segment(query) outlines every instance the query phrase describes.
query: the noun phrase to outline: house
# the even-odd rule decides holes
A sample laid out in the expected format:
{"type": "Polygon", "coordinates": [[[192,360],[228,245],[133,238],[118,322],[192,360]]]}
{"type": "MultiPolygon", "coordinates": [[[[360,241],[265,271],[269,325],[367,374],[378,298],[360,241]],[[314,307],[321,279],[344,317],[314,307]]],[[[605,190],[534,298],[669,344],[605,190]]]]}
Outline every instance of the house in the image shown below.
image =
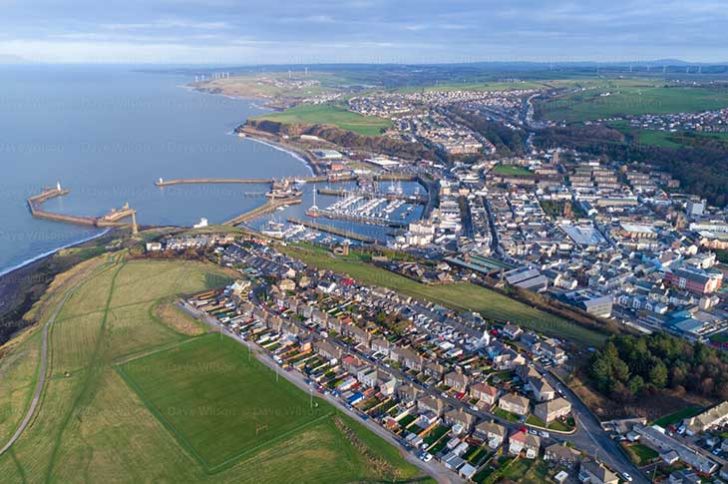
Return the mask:
{"type": "Polygon", "coordinates": [[[438,381],[440,381],[445,373],[446,368],[442,365],[434,361],[428,361],[424,367],[423,373],[428,376],[433,378],[438,381]]]}
{"type": "Polygon", "coordinates": [[[453,371],[448,373],[444,377],[444,381],[445,385],[449,386],[454,390],[461,393],[467,391],[468,379],[465,375],[457,372],[453,371]]]}
{"type": "Polygon", "coordinates": [[[566,352],[559,346],[546,341],[540,344],[539,353],[543,356],[549,359],[556,364],[563,364],[568,358],[566,352]]]}
{"type": "Polygon", "coordinates": [[[498,407],[504,410],[518,415],[525,416],[529,410],[529,400],[526,398],[513,393],[509,393],[500,398],[498,403],[498,407]]]}
{"type": "Polygon", "coordinates": [[[529,385],[534,396],[535,400],[542,402],[550,400],[554,398],[556,394],[555,390],[551,386],[545,379],[540,377],[529,380],[529,385]]]}
{"type": "Polygon", "coordinates": [[[544,460],[551,461],[559,464],[570,465],[579,461],[581,454],[577,450],[562,444],[553,444],[545,449],[544,456],[544,460]]]}
{"type": "Polygon", "coordinates": [[[423,357],[411,348],[407,347],[402,349],[398,347],[390,351],[391,358],[397,361],[406,368],[418,371],[421,371],[423,367],[423,357]]]}
{"type": "Polygon", "coordinates": [[[482,402],[488,405],[492,405],[496,402],[498,394],[498,389],[495,387],[483,382],[479,382],[472,385],[470,389],[470,396],[479,400],[479,402],[482,402]]]}
{"type": "Polygon", "coordinates": [[[507,347],[503,352],[497,355],[492,358],[494,366],[501,371],[506,370],[510,370],[526,363],[525,358],[517,352],[507,347]]]}
{"type": "Polygon", "coordinates": [[[692,467],[700,473],[707,474],[712,474],[719,468],[718,464],[711,458],[694,450],[690,447],[670,436],[666,434],[664,429],[656,425],[651,426],[635,426],[634,431],[641,435],[640,441],[661,454],[666,454],[672,451],[678,456],[679,460],[692,467]]]}
{"type": "Polygon", "coordinates": [[[339,360],[342,356],[343,350],[327,341],[323,340],[314,344],[314,347],[319,355],[328,360],[339,360]]]}
{"type": "Polygon", "coordinates": [[[528,433],[524,430],[518,430],[509,437],[509,443],[508,452],[513,455],[518,455],[522,452],[525,452],[526,458],[533,459],[539,456],[538,455],[540,450],[540,439],[535,435],[528,433]]]}
{"type": "Polygon", "coordinates": [[[390,342],[383,338],[374,338],[371,342],[371,348],[373,352],[377,353],[382,353],[387,360],[390,356],[390,349],[391,345],[390,342]]]}
{"type": "Polygon", "coordinates": [[[528,382],[532,379],[539,378],[540,374],[530,365],[523,364],[515,368],[515,373],[518,378],[523,382],[528,382]]]}
{"type": "Polygon", "coordinates": [[[555,399],[535,405],[534,411],[534,415],[547,424],[548,424],[557,419],[567,416],[571,411],[571,404],[565,399],[560,397],[555,399]]]}
{"type": "Polygon", "coordinates": [[[477,437],[486,441],[491,449],[497,449],[503,442],[507,434],[507,429],[503,426],[493,422],[482,422],[475,427],[474,434],[477,437]]]}
{"type": "Polygon", "coordinates": [[[472,427],[475,421],[475,417],[461,409],[459,410],[452,410],[444,414],[444,420],[446,424],[451,425],[460,425],[463,427],[464,431],[468,432],[472,427]]]}
{"type": "Polygon", "coordinates": [[[397,398],[402,402],[406,404],[413,403],[417,400],[420,390],[412,385],[403,385],[396,390],[397,398]]]}
{"type": "Polygon", "coordinates": [[[578,477],[580,482],[587,484],[618,484],[619,480],[617,476],[612,472],[600,463],[590,459],[581,463],[578,477]]]}
{"type": "Polygon", "coordinates": [[[502,328],[501,332],[507,337],[512,340],[517,340],[521,335],[524,331],[518,326],[514,325],[510,323],[508,323],[502,328]]]}
{"type": "Polygon", "coordinates": [[[418,411],[429,411],[433,412],[438,415],[442,415],[443,412],[446,406],[443,400],[436,397],[431,396],[427,396],[418,400],[417,405],[418,411]]]}
{"type": "Polygon", "coordinates": [[[707,431],[712,428],[720,426],[728,423],[728,400],[707,410],[696,416],[683,420],[689,434],[695,434],[707,431]]]}
{"type": "Polygon", "coordinates": [[[671,473],[668,478],[668,484],[699,484],[702,482],[699,476],[693,472],[683,469],[671,473]]]}

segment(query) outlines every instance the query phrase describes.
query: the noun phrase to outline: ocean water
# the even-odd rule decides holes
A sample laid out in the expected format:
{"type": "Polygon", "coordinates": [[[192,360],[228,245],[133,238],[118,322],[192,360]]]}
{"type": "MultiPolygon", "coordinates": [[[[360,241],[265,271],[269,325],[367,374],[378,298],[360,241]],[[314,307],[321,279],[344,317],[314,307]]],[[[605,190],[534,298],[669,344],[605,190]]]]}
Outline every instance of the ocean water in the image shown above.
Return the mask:
{"type": "Polygon", "coordinates": [[[266,186],[180,186],[161,189],[154,186],[156,178],[215,177],[261,177],[306,176],[311,172],[302,161],[280,150],[229,133],[248,117],[262,112],[250,102],[196,92],[183,87],[191,79],[177,74],[143,72],[124,66],[0,66],[0,269],[1,273],[58,248],[97,235],[101,230],[32,219],[26,204],[26,198],[59,181],[71,194],[45,203],[49,210],[80,215],[100,215],[127,202],[137,210],[139,224],[165,224],[189,226],[206,217],[212,223],[221,222],[263,203],[266,186]]]}

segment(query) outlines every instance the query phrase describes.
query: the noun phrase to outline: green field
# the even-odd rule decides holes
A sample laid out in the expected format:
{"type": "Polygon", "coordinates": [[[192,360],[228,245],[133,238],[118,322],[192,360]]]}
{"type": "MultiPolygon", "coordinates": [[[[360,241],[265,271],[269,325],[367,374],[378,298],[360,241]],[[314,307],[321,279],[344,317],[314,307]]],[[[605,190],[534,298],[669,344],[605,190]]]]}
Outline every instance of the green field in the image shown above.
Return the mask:
{"type": "Polygon", "coordinates": [[[607,336],[539,310],[491,290],[468,283],[460,283],[444,285],[424,285],[410,279],[380,268],[364,263],[354,255],[348,257],[337,257],[321,249],[304,246],[287,246],[280,250],[313,266],[349,275],[361,283],[391,288],[405,295],[432,302],[461,311],[475,311],[492,320],[502,322],[509,321],[551,336],[567,339],[579,345],[588,346],[601,346],[607,336]]]}
{"type": "Polygon", "coordinates": [[[385,119],[369,116],[364,116],[333,105],[322,104],[324,105],[300,105],[282,112],[277,112],[254,117],[255,121],[262,119],[288,124],[326,124],[331,125],[366,136],[377,136],[385,129],[391,126],[391,122],[385,119]]]}
{"type": "Polygon", "coordinates": [[[642,144],[674,149],[699,145],[703,142],[710,141],[716,142],[722,145],[726,149],[728,149],[728,133],[691,133],[689,136],[684,133],[677,132],[675,133],[663,131],[651,130],[636,130],[633,132],[636,136],[636,141],[642,144]]]}
{"type": "MultiPolygon", "coordinates": [[[[179,294],[192,293],[229,282],[229,273],[217,266],[187,261],[125,261],[113,259],[87,278],[65,304],[50,334],[49,372],[42,399],[33,421],[9,452],[0,457],[0,472],[3,482],[204,482],[289,482],[293,479],[303,482],[345,482],[418,476],[419,470],[403,461],[397,450],[355,422],[343,417],[319,421],[301,406],[309,403],[308,395],[270,377],[263,369],[251,367],[245,348],[218,340],[219,335],[190,337],[156,316],[154,309],[179,294]],[[370,450],[363,454],[335,423],[344,422],[370,450]],[[274,414],[260,417],[269,428],[251,423],[249,410],[263,407],[274,414]],[[387,462],[386,472],[372,465],[372,455],[387,462]],[[250,436],[253,424],[260,440],[260,447],[250,436]]],[[[0,407],[6,415],[0,422],[0,440],[7,441],[26,409],[33,387],[29,384],[38,362],[38,329],[6,349],[0,362],[0,407]]],[[[61,285],[50,298],[61,299],[67,288],[61,285]]],[[[323,414],[329,411],[323,404],[316,411],[323,414]]]]}
{"type": "Polygon", "coordinates": [[[682,112],[696,112],[723,108],[728,106],[728,90],[724,89],[677,87],[663,87],[647,81],[630,80],[632,81],[613,81],[591,86],[583,90],[547,101],[541,107],[542,113],[547,119],[580,122],[625,115],[664,114],[682,112]]]}
{"type": "Polygon", "coordinates": [[[684,419],[697,415],[703,411],[702,407],[696,406],[688,406],[672,414],[667,415],[660,418],[654,421],[653,424],[666,428],[667,426],[676,424],[680,422],[684,419]]]}
{"type": "Polygon", "coordinates": [[[516,165],[511,165],[497,164],[491,171],[495,174],[499,175],[512,176],[532,176],[535,174],[524,167],[516,165]]]}
{"type": "Polygon", "coordinates": [[[525,81],[518,81],[516,82],[441,82],[433,85],[423,86],[415,86],[398,88],[397,92],[407,93],[418,92],[438,92],[461,91],[505,91],[520,90],[541,89],[545,87],[545,82],[525,81]]]}
{"type": "Polygon", "coordinates": [[[308,395],[284,379],[276,381],[276,374],[253,358],[249,359],[238,343],[229,338],[221,338],[213,333],[202,337],[186,341],[178,346],[131,361],[119,367],[120,371],[150,409],[194,456],[207,468],[211,470],[282,437],[286,437],[332,413],[330,407],[321,405],[311,406],[308,395]]]}

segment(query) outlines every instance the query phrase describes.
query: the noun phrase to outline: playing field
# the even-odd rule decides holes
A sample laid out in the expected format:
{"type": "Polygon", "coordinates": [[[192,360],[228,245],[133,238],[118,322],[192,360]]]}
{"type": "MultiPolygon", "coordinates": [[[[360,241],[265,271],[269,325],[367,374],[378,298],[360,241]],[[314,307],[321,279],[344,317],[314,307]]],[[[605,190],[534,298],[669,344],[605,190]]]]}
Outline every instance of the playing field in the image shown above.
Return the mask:
{"type": "Polygon", "coordinates": [[[238,457],[261,448],[277,439],[285,438],[332,413],[332,409],[310,399],[308,395],[283,378],[276,378],[276,374],[253,358],[249,358],[239,344],[231,339],[214,334],[187,341],[175,347],[131,361],[119,367],[120,372],[139,395],[142,400],[180,442],[210,471],[238,457]]]}
{"type": "MultiPolygon", "coordinates": [[[[55,284],[45,299],[55,308],[75,280],[82,282],[63,306],[49,337],[49,365],[43,395],[33,420],[9,452],[0,456],[1,482],[345,482],[414,478],[421,471],[404,461],[397,449],[321,401],[312,412],[309,395],[283,380],[276,381],[275,373],[248,360],[247,350],[231,340],[221,340],[219,335],[204,335],[206,328],[196,326],[175,310],[161,310],[178,296],[224,285],[232,274],[218,266],[187,261],[124,260],[116,256],[64,284],[55,284]],[[341,430],[348,427],[357,437],[357,444],[341,430]],[[361,452],[360,442],[365,442],[368,452],[361,452]]],[[[40,334],[35,329],[3,349],[0,364],[0,441],[6,443],[27,410],[37,376],[40,334]]],[[[47,318],[48,309],[38,309],[42,319],[47,318]]]]}
{"type": "Polygon", "coordinates": [[[377,136],[392,123],[388,120],[371,116],[364,116],[336,106],[328,105],[300,105],[285,111],[267,114],[252,119],[264,119],[285,124],[328,124],[366,136],[377,136]]]}

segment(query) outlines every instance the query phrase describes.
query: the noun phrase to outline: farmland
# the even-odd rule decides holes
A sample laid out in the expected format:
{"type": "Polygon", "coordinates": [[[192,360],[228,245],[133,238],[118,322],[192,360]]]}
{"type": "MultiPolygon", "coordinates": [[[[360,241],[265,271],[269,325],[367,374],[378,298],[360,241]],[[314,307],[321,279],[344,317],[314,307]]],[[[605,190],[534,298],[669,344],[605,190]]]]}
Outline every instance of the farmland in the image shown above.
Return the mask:
{"type": "Polygon", "coordinates": [[[479,312],[483,317],[498,321],[510,321],[552,336],[569,339],[584,346],[600,346],[607,337],[571,322],[544,312],[488,289],[468,283],[429,286],[371,265],[363,263],[354,256],[346,257],[335,257],[321,250],[304,246],[290,247],[280,249],[312,266],[346,274],[362,283],[387,287],[408,296],[430,301],[457,310],[479,312]]]}
{"type": "Polygon", "coordinates": [[[548,101],[541,105],[542,114],[548,119],[572,122],[580,122],[626,115],[661,114],[684,112],[696,112],[723,108],[728,106],[728,91],[724,89],[680,87],[667,87],[648,82],[640,83],[635,80],[629,81],[613,81],[595,85],[548,101]]]}
{"type": "MultiPolygon", "coordinates": [[[[351,481],[385,477],[371,473],[367,458],[356,450],[331,420],[308,414],[309,396],[282,382],[276,383],[269,371],[252,367],[244,347],[219,341],[219,335],[191,337],[175,328],[187,328],[187,324],[168,324],[173,312],[157,318],[157,308],[178,294],[192,293],[228,282],[230,276],[217,266],[181,261],[124,261],[117,257],[86,278],[65,303],[50,334],[50,359],[42,400],[32,422],[12,448],[0,458],[0,469],[4,482],[42,481],[197,482],[253,482],[290,480],[290,469],[296,469],[296,479],[325,482],[351,481]],[[298,409],[269,419],[266,430],[230,411],[237,408],[298,409]],[[205,368],[207,372],[173,371],[180,356],[190,368],[205,368]],[[257,431],[265,446],[252,443],[250,432],[257,431]],[[201,464],[193,450],[198,450],[210,467],[201,464]],[[224,417],[231,421],[230,425],[221,424],[224,417]],[[174,434],[176,428],[186,439],[174,434]],[[187,398],[192,390],[195,400],[187,398]],[[157,407],[166,413],[155,413],[157,407]]],[[[33,387],[27,383],[37,369],[39,333],[34,329],[6,349],[1,362],[0,429],[3,442],[9,438],[26,407],[33,387]]],[[[405,463],[396,450],[342,415],[341,419],[365,440],[375,454],[384,457],[401,477],[417,476],[419,470],[405,463]]],[[[316,411],[325,416],[332,410],[322,404],[316,411]]],[[[49,294],[50,300],[58,300],[58,294],[49,294]]]]}
{"type": "Polygon", "coordinates": [[[364,116],[333,105],[300,105],[282,112],[276,112],[255,117],[250,119],[259,120],[263,119],[286,124],[326,124],[331,125],[366,136],[377,136],[392,124],[389,120],[368,116],[364,116]]]}

